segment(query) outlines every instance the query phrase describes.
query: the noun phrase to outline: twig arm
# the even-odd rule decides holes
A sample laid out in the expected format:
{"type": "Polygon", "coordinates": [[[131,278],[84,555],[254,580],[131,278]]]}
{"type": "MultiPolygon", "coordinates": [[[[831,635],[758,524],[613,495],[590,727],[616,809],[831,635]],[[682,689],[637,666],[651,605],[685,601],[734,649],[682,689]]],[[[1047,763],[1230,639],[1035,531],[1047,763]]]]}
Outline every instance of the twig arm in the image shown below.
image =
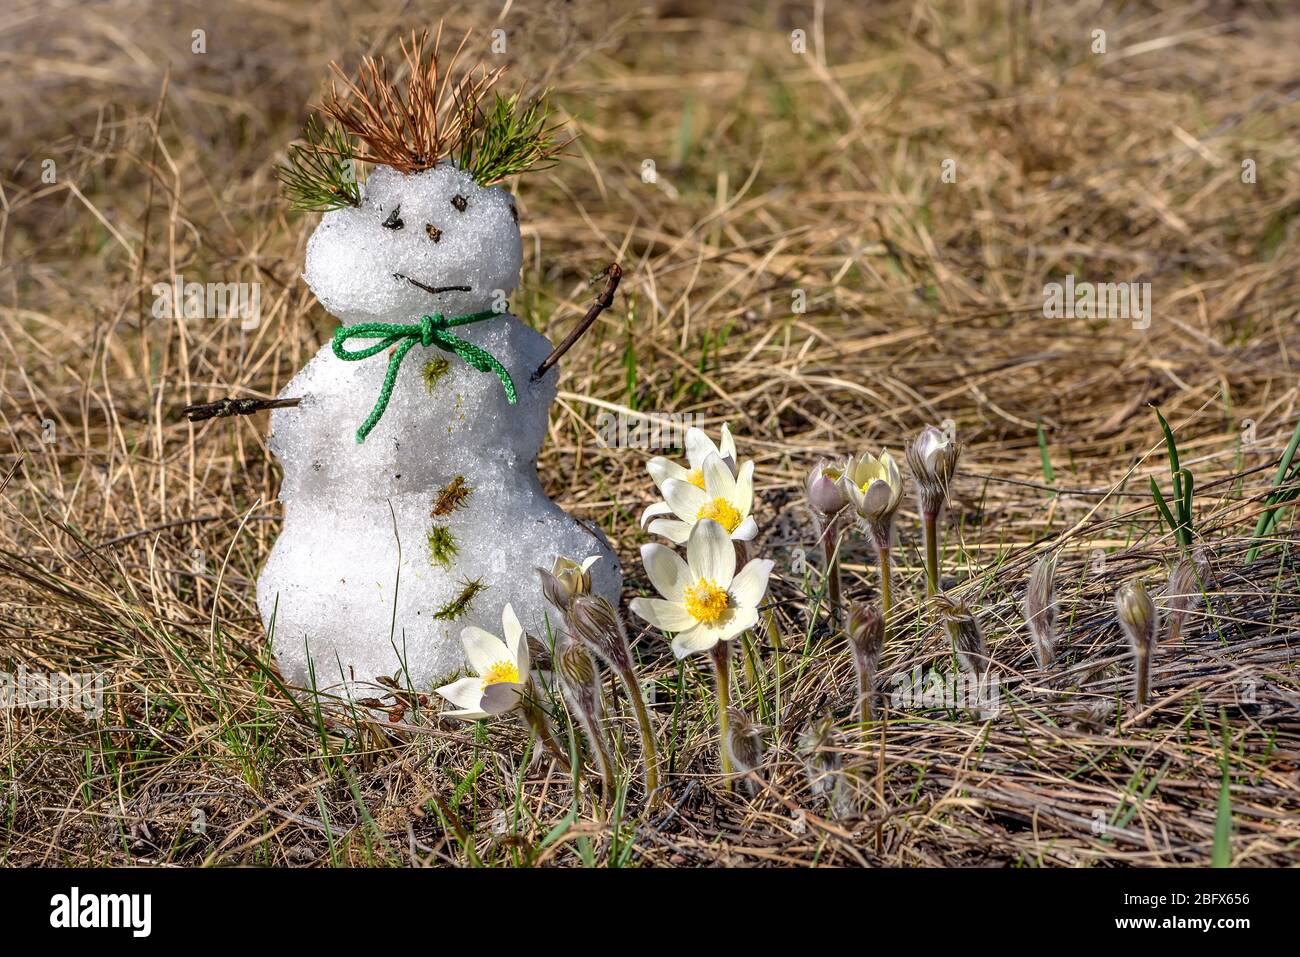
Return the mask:
{"type": "Polygon", "coordinates": [[[578,340],[596,320],[602,312],[611,306],[622,275],[621,267],[616,263],[612,263],[593,278],[593,283],[604,277],[605,285],[580,322],[552,351],[531,376],[531,381],[535,382],[541,379],[578,340]]]}
{"type": "Polygon", "coordinates": [[[266,400],[254,398],[241,398],[227,397],[213,402],[187,406],[182,410],[190,422],[198,422],[213,418],[228,417],[238,415],[248,415],[268,409],[295,407],[302,401],[299,397],[266,400]]]}

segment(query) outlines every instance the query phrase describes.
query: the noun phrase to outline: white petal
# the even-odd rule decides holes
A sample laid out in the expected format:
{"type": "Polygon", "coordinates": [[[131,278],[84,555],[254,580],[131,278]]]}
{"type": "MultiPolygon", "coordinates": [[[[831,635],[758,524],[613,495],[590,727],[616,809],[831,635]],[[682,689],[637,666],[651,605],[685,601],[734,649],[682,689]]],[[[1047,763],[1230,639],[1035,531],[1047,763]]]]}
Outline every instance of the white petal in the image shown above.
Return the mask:
{"type": "Polygon", "coordinates": [[[681,604],[662,599],[638,597],[629,602],[629,610],[660,630],[670,632],[680,632],[690,630],[698,624],[697,620],[687,612],[681,604]]]}
{"type": "Polygon", "coordinates": [[[660,516],[672,514],[672,509],[667,503],[661,501],[648,506],[643,512],[640,518],[640,526],[645,530],[649,521],[660,516]]]}
{"type": "Polygon", "coordinates": [[[461,710],[449,710],[442,712],[442,716],[457,718],[468,721],[476,721],[485,719],[491,717],[487,712],[477,709],[463,709],[461,710]]]}
{"type": "Polygon", "coordinates": [[[507,601],[502,611],[502,619],[503,633],[506,645],[511,654],[511,660],[517,659],[517,651],[523,631],[522,627],[511,604],[507,601]]]}
{"type": "Polygon", "coordinates": [[[476,626],[465,626],[460,635],[467,662],[475,673],[481,675],[498,662],[509,660],[514,662],[514,656],[503,642],[497,637],[476,626]]]}
{"type": "Polygon", "coordinates": [[[675,658],[682,659],[693,653],[708,651],[718,642],[714,634],[701,626],[697,627],[679,634],[670,642],[675,658]]]}
{"type": "Polygon", "coordinates": [[[707,579],[725,590],[731,583],[735,569],[735,549],[726,530],[718,523],[710,519],[704,519],[697,523],[691,534],[687,544],[687,562],[694,579],[707,579]]]}
{"type": "Polygon", "coordinates": [[[724,423],[721,429],[721,436],[718,448],[721,456],[724,460],[729,459],[733,466],[738,458],[737,452],[734,440],[728,424],[724,423]]]}
{"type": "Polygon", "coordinates": [[[662,489],[665,500],[679,519],[688,522],[694,522],[702,508],[710,502],[710,496],[703,490],[691,483],[677,480],[669,480],[662,489]]]}
{"type": "Polygon", "coordinates": [[[721,498],[729,502],[734,501],[736,494],[736,480],[731,470],[719,455],[711,454],[706,458],[702,468],[707,498],[721,498]]]}
{"type": "Polygon", "coordinates": [[[775,564],[771,560],[755,559],[748,562],[734,578],[729,591],[737,608],[755,607],[760,603],[767,590],[770,573],[775,564]]]}
{"type": "Polygon", "coordinates": [[[657,456],[650,459],[647,463],[647,470],[655,485],[661,489],[667,480],[674,479],[685,481],[689,475],[689,471],[666,457],[657,456]]]}
{"type": "Polygon", "coordinates": [[[601,555],[592,555],[583,560],[580,566],[581,571],[585,573],[597,562],[601,559],[601,555]]]}
{"type": "Polygon", "coordinates": [[[692,427],[686,432],[685,445],[688,460],[692,468],[701,468],[705,459],[708,455],[719,451],[712,441],[700,428],[692,427]]]}
{"type": "Polygon", "coordinates": [[[659,593],[665,598],[680,603],[684,589],[693,581],[688,564],[674,551],[655,542],[642,546],[641,553],[642,561],[651,582],[659,593]]]}
{"type": "Polygon", "coordinates": [[[752,608],[737,609],[734,613],[719,621],[712,632],[717,641],[723,641],[732,639],[746,630],[755,626],[758,621],[758,615],[757,608],[752,608]]]}
{"type": "Polygon", "coordinates": [[[476,709],[479,705],[482,694],[482,683],[480,679],[475,677],[464,677],[437,689],[435,692],[457,707],[463,709],[476,709]]]}
{"type": "Polygon", "coordinates": [[[647,530],[651,534],[660,535],[677,544],[681,544],[687,541],[693,525],[683,521],[664,519],[660,519],[651,523],[647,530]]]}
{"type": "Polygon", "coordinates": [[[752,516],[745,518],[742,522],[731,534],[732,539],[738,541],[749,541],[756,537],[758,531],[758,527],[752,516]]]}
{"type": "Polygon", "coordinates": [[[523,684],[512,682],[500,682],[489,685],[484,689],[480,707],[490,715],[495,715],[507,712],[519,706],[523,689],[523,684]]]}
{"type": "Polygon", "coordinates": [[[733,503],[743,517],[750,514],[753,502],[753,477],[754,465],[752,460],[748,460],[741,465],[736,479],[733,503]]]}

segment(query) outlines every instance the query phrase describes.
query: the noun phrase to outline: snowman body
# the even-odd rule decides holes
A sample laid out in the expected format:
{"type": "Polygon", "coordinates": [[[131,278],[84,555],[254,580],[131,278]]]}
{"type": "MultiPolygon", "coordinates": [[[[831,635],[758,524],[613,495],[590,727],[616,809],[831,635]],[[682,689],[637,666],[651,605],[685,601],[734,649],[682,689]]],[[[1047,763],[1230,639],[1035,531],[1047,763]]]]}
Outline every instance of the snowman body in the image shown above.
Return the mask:
{"type": "MultiPolygon", "coordinates": [[[[622,580],[616,558],[600,533],[570,517],[546,497],[537,476],[536,461],[556,391],[556,371],[533,383],[530,375],[550,352],[550,342],[506,311],[489,319],[453,329],[457,336],[486,350],[508,370],[519,397],[510,405],[500,379],[435,346],[414,345],[401,364],[385,414],[360,444],[355,433],[379,397],[389,355],[344,362],[327,343],[281,393],[301,398],[299,406],[273,412],[270,448],[283,467],[284,527],[257,581],[257,601],[283,676],[295,686],[366,695],[380,675],[424,692],[463,665],[459,633],[471,623],[495,633],[508,601],[527,630],[543,640],[555,621],[542,596],[535,568],[550,568],[556,557],[602,557],[592,569],[593,588],[616,603],[622,580]]],[[[305,279],[327,310],[343,323],[417,323],[422,315],[465,315],[501,308],[519,278],[521,244],[513,200],[503,190],[479,187],[467,173],[447,163],[408,176],[380,166],[368,177],[361,206],[328,212],[308,243],[305,279]]]]}

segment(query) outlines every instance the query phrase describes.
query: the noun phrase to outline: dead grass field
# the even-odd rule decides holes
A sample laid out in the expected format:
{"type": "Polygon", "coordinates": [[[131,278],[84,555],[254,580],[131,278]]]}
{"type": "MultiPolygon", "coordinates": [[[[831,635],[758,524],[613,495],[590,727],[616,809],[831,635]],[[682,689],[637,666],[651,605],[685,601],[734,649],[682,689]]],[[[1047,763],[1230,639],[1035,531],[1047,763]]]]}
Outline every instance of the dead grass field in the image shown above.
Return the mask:
{"type": "MultiPolygon", "coordinates": [[[[1034,3],[508,4],[366,3],[17,2],[0,12],[0,658],[2,671],[103,671],[109,684],[101,719],[50,710],[0,710],[0,863],[39,864],[932,865],[1294,865],[1300,862],[1300,539],[1289,504],[1265,537],[1251,539],[1298,416],[1299,17],[1278,3],[1034,3]],[[609,534],[628,572],[625,599],[645,591],[637,516],[653,497],[642,450],[598,446],[600,412],[692,412],[729,424],[756,465],[760,553],[778,561],[770,594],[783,642],[754,639],[738,672],[737,702],[772,728],[761,792],[726,791],[717,772],[713,698],[703,657],[676,663],[660,635],[632,629],[644,679],[650,682],[670,789],[662,809],[643,811],[630,713],[609,682],[611,725],[626,744],[627,801],[609,815],[546,760],[524,764],[525,733],[506,722],[475,730],[420,711],[400,725],[300,705],[278,688],[252,585],[278,530],[277,470],[265,447],[266,414],[191,425],[178,410],[227,395],[273,396],[335,326],[298,277],[315,216],[289,213],[272,174],[321,91],[331,58],[348,64],[443,16],[450,28],[505,29],[513,83],[545,87],[581,134],[566,161],[517,183],[527,256],[513,311],[558,340],[587,308],[589,275],[616,259],[626,272],[617,303],[567,357],[540,472],[553,497],[609,534]],[[802,502],[803,474],[822,455],[902,446],[923,425],[947,420],[966,444],[946,531],[944,586],[976,607],[995,659],[1005,707],[990,721],[956,708],[897,709],[864,741],[851,723],[852,665],[821,614],[812,525],[802,502]],[[1151,500],[1151,476],[1170,494],[1164,444],[1151,404],[1162,409],[1195,482],[1194,537],[1213,577],[1180,640],[1157,650],[1150,708],[1129,704],[1130,667],[1110,601],[1118,583],[1139,576],[1157,587],[1179,549],[1151,500]],[[151,286],[174,277],[263,284],[262,325],[153,319],[151,286]],[[1096,282],[1151,282],[1154,315],[1146,329],[1124,320],[1044,318],[1043,285],[1069,274],[1096,282]],[[1048,674],[1035,668],[1018,606],[1030,566],[1045,549],[1058,549],[1065,654],[1048,674]],[[829,746],[856,801],[838,814],[811,788],[797,747],[801,732],[824,713],[842,725],[829,746]]],[[[927,609],[911,495],[899,518],[896,634],[885,652],[884,679],[950,660],[948,640],[927,609]]],[[[875,595],[874,558],[859,536],[846,554],[847,593],[875,595]]]]}

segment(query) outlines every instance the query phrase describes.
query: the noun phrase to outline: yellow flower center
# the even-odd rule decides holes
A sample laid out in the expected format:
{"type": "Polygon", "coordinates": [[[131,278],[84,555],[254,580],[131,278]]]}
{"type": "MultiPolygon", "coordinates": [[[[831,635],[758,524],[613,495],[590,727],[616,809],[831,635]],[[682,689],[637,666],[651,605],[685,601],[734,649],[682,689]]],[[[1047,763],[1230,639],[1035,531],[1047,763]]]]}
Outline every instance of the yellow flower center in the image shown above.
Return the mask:
{"type": "Polygon", "coordinates": [[[485,688],[491,685],[501,683],[519,683],[520,677],[516,663],[510,661],[499,661],[488,668],[481,676],[483,685],[485,688]]]}
{"type": "Polygon", "coordinates": [[[686,479],[689,483],[694,485],[704,491],[705,485],[702,469],[694,468],[688,472],[686,479]]]}
{"type": "Polygon", "coordinates": [[[727,591],[718,587],[714,582],[708,579],[701,579],[695,584],[684,589],[683,603],[688,613],[697,620],[704,623],[711,623],[717,621],[727,609],[730,601],[727,591]]]}
{"type": "Polygon", "coordinates": [[[731,534],[741,522],[741,516],[738,510],[727,500],[719,497],[712,500],[700,508],[697,514],[697,520],[711,519],[717,522],[731,534]]]}

